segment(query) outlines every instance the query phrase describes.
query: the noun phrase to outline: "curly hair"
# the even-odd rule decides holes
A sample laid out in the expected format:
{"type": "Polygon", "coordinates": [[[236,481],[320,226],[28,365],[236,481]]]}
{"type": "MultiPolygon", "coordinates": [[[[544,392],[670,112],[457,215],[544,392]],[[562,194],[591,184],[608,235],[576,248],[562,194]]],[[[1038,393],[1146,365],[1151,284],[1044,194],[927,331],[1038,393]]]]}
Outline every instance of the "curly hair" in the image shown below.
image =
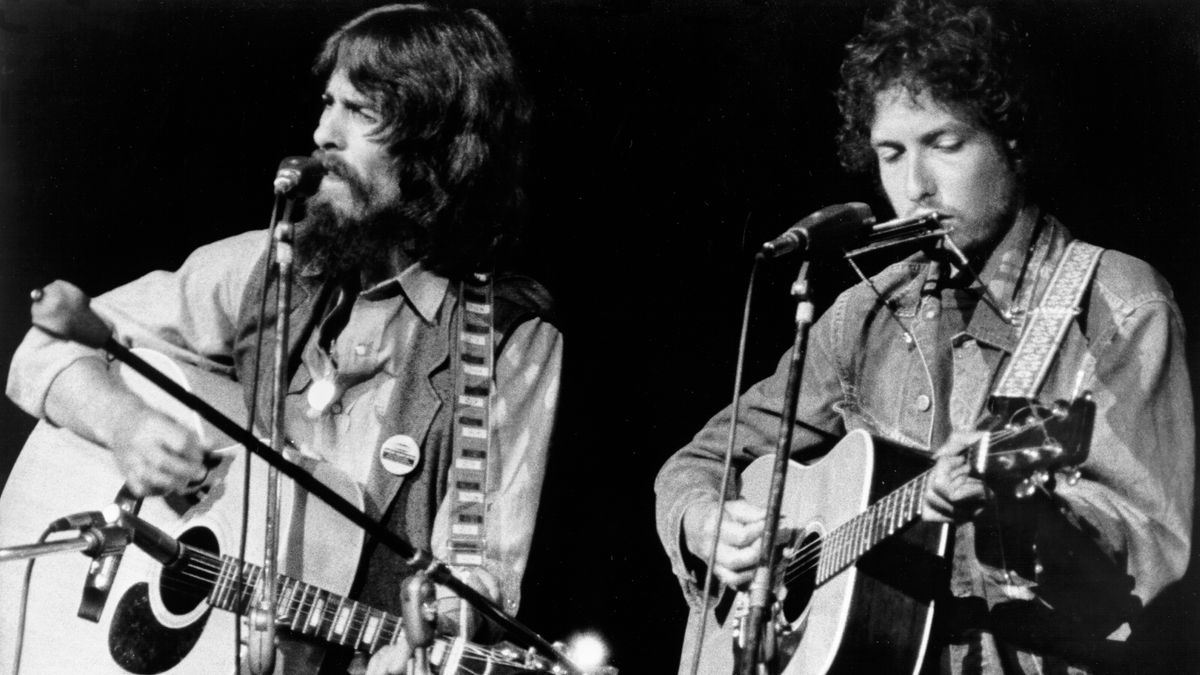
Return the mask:
{"type": "Polygon", "coordinates": [[[518,78],[512,53],[497,27],[485,16],[476,10],[456,11],[419,4],[386,6],[368,11],[347,23],[327,39],[314,65],[314,74],[327,79],[336,69],[343,69],[352,85],[378,105],[385,121],[377,133],[396,161],[402,203],[398,212],[418,234],[410,253],[432,268],[455,277],[492,266],[501,248],[515,239],[525,209],[521,179],[525,167],[531,104],[518,78]]]}
{"type": "Polygon", "coordinates": [[[990,12],[981,7],[961,8],[940,0],[900,1],[882,21],[868,21],[862,33],[846,45],[848,54],[841,68],[842,85],[835,97],[843,120],[838,134],[839,154],[843,167],[852,172],[866,172],[876,163],[869,139],[879,93],[899,84],[914,98],[923,93],[1006,141],[1013,141],[1009,159],[1019,171],[1022,166],[1020,151],[1025,130],[1025,99],[1014,73],[1014,39],[1011,33],[1000,28],[990,12]]]}

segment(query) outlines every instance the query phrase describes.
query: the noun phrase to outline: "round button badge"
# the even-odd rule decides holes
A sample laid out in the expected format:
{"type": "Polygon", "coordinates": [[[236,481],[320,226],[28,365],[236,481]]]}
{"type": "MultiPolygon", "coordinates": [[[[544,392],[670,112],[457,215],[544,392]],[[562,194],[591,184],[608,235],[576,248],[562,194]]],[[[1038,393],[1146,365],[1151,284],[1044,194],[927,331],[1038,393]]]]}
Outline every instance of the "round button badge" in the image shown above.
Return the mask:
{"type": "Polygon", "coordinates": [[[412,472],[420,461],[420,449],[412,437],[401,434],[387,438],[381,446],[379,455],[381,464],[388,472],[398,476],[406,475],[412,472]]]}

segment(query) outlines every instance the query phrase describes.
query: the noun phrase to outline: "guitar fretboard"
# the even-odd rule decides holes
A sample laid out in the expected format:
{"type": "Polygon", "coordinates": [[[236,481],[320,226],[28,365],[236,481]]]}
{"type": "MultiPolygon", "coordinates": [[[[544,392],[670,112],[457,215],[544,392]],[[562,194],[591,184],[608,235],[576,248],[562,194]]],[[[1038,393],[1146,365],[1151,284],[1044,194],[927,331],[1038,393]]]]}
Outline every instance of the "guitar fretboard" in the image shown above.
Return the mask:
{"type": "MultiPolygon", "coordinates": [[[[400,617],[374,608],[289,577],[278,576],[277,625],[284,626],[293,632],[369,653],[402,639],[400,617]]],[[[236,559],[226,556],[217,556],[188,546],[185,558],[188,574],[200,576],[207,574],[212,585],[207,600],[212,606],[241,615],[247,614],[255,597],[262,574],[261,566],[243,562],[239,575],[236,559]]]]}
{"type": "MultiPolygon", "coordinates": [[[[278,576],[277,624],[296,634],[370,653],[404,639],[400,617],[286,576],[278,576]]],[[[207,591],[206,600],[211,606],[241,615],[249,613],[262,579],[262,567],[243,561],[240,572],[235,558],[217,555],[185,545],[180,567],[163,571],[164,581],[171,575],[177,587],[196,588],[199,582],[207,591]]],[[[457,640],[450,641],[437,639],[430,651],[430,662],[439,674],[466,672],[509,673],[543,671],[546,661],[530,654],[508,649],[493,650],[457,640]]]]}
{"type": "Polygon", "coordinates": [[[820,584],[856,562],[863,555],[884,539],[918,518],[921,511],[923,497],[930,473],[924,472],[884,497],[864,511],[830,532],[821,543],[821,552],[816,572],[816,583],[820,584]]]}

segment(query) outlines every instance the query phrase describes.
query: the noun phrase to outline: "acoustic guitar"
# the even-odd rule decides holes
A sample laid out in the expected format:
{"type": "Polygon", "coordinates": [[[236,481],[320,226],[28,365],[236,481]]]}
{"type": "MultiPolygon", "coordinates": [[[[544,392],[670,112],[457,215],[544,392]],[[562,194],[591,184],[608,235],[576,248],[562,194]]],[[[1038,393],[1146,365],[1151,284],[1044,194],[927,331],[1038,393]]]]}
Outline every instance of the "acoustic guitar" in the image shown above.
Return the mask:
{"type": "MultiPolygon", "coordinates": [[[[130,370],[120,374],[145,400],[193,426],[206,449],[221,460],[193,495],[145,498],[138,515],[185,545],[180,560],[167,569],[133,546],[121,556],[111,588],[94,621],[77,616],[92,560],[74,552],[37,559],[30,582],[20,673],[185,674],[235,673],[234,622],[247,612],[255,586],[262,583],[260,566],[245,561],[239,571],[235,555],[240,544],[245,450],[228,439],[130,370]]],[[[320,643],[332,643],[368,653],[402,639],[400,617],[345,599],[362,550],[362,533],[330,508],[283,481],[281,485],[281,504],[278,626],[290,646],[281,650],[276,672],[313,672],[320,665],[320,643]]],[[[0,545],[32,544],[51,521],[66,514],[99,509],[113,502],[123,484],[109,451],[42,421],[27,440],[0,497],[0,545]]],[[[459,641],[437,641],[430,654],[437,673],[481,672],[522,673],[547,670],[544,659],[507,647],[489,649],[459,641]]],[[[181,365],[158,353],[139,351],[141,356],[235,420],[246,418],[238,385],[217,375],[181,365]]],[[[12,673],[25,564],[0,564],[0,673],[12,673]]],[[[267,464],[252,455],[246,561],[261,562],[267,464]]],[[[362,508],[362,495],[356,483],[325,462],[292,458],[348,500],[362,508]]]]}
{"type": "MultiPolygon", "coordinates": [[[[928,454],[878,441],[861,429],[849,433],[823,459],[809,465],[790,462],[781,513],[784,528],[795,534],[785,544],[775,583],[776,606],[769,612],[777,671],[785,675],[876,672],[919,673],[930,645],[935,598],[945,590],[950,566],[945,558],[950,535],[949,525],[920,521],[922,501],[930,474],[928,454]]],[[[1095,403],[1088,396],[1047,406],[1024,400],[997,399],[992,402],[993,417],[1003,422],[968,450],[973,474],[984,480],[995,491],[1020,497],[1052,488],[1058,471],[1074,481],[1078,475],[1074,468],[1086,460],[1095,410],[1095,403]]],[[[706,675],[729,675],[734,672],[742,642],[742,620],[747,612],[748,595],[727,591],[708,617],[698,671],[706,675]]],[[[765,507],[773,468],[774,456],[764,456],[751,463],[742,474],[742,494],[748,501],[765,507]]],[[[683,652],[686,668],[700,623],[692,622],[683,652]]]]}

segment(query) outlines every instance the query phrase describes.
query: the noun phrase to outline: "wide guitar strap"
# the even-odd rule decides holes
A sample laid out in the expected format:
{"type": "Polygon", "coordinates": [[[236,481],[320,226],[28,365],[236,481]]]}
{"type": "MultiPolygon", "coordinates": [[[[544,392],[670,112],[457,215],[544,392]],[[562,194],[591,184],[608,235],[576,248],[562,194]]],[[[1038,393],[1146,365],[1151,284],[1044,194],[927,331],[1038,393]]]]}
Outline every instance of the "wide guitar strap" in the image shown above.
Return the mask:
{"type": "Polygon", "coordinates": [[[1071,322],[1081,310],[1080,303],[1088,288],[1103,249],[1088,243],[1076,240],[1068,245],[1038,306],[1030,313],[1018,344],[1005,371],[993,391],[993,397],[1035,399],[1071,322]]]}
{"type": "Polygon", "coordinates": [[[468,275],[459,286],[459,308],[455,329],[457,349],[455,353],[452,459],[449,495],[451,499],[449,548],[451,564],[461,566],[479,566],[483,564],[486,541],[486,497],[488,460],[491,449],[491,423],[493,398],[494,348],[494,289],[490,274],[468,275]]]}

